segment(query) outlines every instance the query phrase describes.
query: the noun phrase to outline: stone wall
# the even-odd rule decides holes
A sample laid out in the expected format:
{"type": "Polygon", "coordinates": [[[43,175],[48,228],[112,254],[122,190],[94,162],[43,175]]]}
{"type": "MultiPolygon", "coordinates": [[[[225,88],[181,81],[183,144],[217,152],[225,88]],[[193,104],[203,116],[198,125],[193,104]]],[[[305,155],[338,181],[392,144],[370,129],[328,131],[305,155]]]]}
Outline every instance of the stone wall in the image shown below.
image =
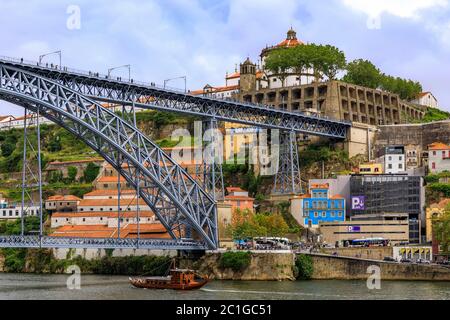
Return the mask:
{"type": "MultiPolygon", "coordinates": [[[[209,279],[220,280],[242,280],[246,281],[253,280],[269,281],[290,280],[295,280],[293,272],[294,258],[294,254],[289,252],[272,252],[268,253],[262,252],[252,252],[250,265],[242,272],[235,272],[230,269],[223,270],[219,267],[220,263],[220,259],[223,253],[221,252],[214,252],[212,253],[206,253],[195,265],[200,273],[208,275],[209,279]]],[[[184,261],[184,267],[193,267],[192,262],[184,261]]]]}
{"type": "Polygon", "coordinates": [[[424,124],[408,124],[392,126],[379,126],[380,131],[376,134],[376,154],[383,148],[390,145],[418,145],[422,151],[427,150],[427,146],[432,143],[439,141],[443,143],[450,144],[450,120],[444,120],[446,121],[441,121],[424,124]]]}
{"type": "Polygon", "coordinates": [[[335,248],[337,249],[332,248],[322,249],[323,253],[328,254],[332,254],[337,251],[338,256],[358,258],[374,260],[382,260],[386,257],[393,257],[393,247],[373,247],[371,248],[335,248]]]}
{"type": "Polygon", "coordinates": [[[312,279],[319,280],[329,279],[342,280],[367,280],[370,275],[367,271],[368,267],[374,265],[380,267],[382,280],[412,280],[435,281],[450,281],[450,269],[442,266],[414,264],[405,264],[390,262],[386,262],[374,260],[358,259],[346,257],[338,257],[334,256],[313,254],[312,257],[314,268],[312,279]]]}

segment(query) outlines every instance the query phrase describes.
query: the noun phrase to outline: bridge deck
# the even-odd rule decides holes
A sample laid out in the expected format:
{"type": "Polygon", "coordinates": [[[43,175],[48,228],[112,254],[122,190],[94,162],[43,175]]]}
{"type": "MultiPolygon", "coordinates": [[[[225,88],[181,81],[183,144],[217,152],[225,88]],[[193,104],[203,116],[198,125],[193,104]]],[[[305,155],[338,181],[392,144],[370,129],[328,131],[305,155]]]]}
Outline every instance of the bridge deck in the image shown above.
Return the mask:
{"type": "Polygon", "coordinates": [[[0,248],[51,248],[96,249],[140,249],[163,250],[207,250],[207,246],[200,242],[192,240],[148,239],[129,239],[107,238],[73,238],[51,237],[27,236],[0,236],[0,248]]]}

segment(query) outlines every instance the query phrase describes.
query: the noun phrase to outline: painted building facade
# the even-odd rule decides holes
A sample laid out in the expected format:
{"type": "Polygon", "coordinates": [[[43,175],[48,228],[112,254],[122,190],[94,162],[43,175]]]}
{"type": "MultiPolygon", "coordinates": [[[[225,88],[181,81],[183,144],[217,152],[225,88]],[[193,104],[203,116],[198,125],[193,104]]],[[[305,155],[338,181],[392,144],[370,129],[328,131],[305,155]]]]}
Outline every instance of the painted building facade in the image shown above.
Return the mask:
{"type": "Polygon", "coordinates": [[[317,228],[321,222],[334,222],[345,221],[346,202],[344,197],[338,194],[334,195],[330,195],[330,187],[328,183],[324,184],[312,184],[310,188],[310,193],[302,196],[291,198],[291,213],[300,225],[306,228],[317,228]]]}
{"type": "Polygon", "coordinates": [[[440,173],[444,171],[450,171],[450,145],[445,144],[443,143],[437,142],[428,146],[428,166],[429,172],[434,173],[440,173]]]}

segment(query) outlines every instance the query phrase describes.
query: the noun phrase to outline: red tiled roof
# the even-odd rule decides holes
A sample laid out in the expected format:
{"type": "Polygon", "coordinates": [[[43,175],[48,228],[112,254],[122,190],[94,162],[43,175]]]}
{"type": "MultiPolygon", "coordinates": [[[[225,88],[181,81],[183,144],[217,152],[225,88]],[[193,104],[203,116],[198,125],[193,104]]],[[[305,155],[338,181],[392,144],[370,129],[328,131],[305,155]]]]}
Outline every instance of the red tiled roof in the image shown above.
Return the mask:
{"type": "Polygon", "coordinates": [[[327,183],[323,184],[313,184],[311,185],[311,189],[327,189],[329,188],[329,184],[327,183]]]}
{"type": "Polygon", "coordinates": [[[227,192],[247,192],[239,187],[228,187],[226,188],[227,192]]]}
{"type": "Polygon", "coordinates": [[[254,201],[254,198],[242,196],[225,196],[225,200],[238,201],[254,201]]]}
{"type": "MultiPolygon", "coordinates": [[[[115,177],[107,176],[103,176],[99,178],[98,177],[97,182],[102,183],[107,183],[118,182],[118,178],[117,176],[115,177]]],[[[126,181],[124,177],[121,176],[120,179],[121,182],[125,182],[126,181]]]]}
{"type": "Polygon", "coordinates": [[[236,86],[229,86],[215,87],[211,87],[211,91],[205,91],[204,89],[200,90],[191,91],[190,94],[193,95],[209,94],[211,93],[224,92],[228,91],[239,90],[240,86],[238,85],[234,85],[236,86]]]}
{"type": "Polygon", "coordinates": [[[61,161],[63,162],[58,161],[50,162],[49,165],[65,165],[76,164],[87,163],[104,161],[104,159],[102,158],[92,158],[94,159],[89,159],[73,161],[61,161]]]}
{"type": "MultiPolygon", "coordinates": [[[[117,206],[118,204],[118,199],[82,199],[78,205],[78,207],[95,206],[117,206]]],[[[122,206],[136,205],[137,203],[137,199],[121,199],[120,204],[122,206]]],[[[145,201],[141,198],[139,200],[139,204],[142,205],[146,205],[145,201]]]]}
{"type": "Polygon", "coordinates": [[[296,46],[304,44],[304,43],[299,41],[296,39],[291,39],[293,40],[287,39],[277,45],[277,47],[296,47],[296,46]]]}
{"type": "Polygon", "coordinates": [[[238,72],[234,72],[236,73],[231,74],[226,77],[227,80],[232,79],[240,78],[240,73],[238,72]]]}
{"type": "MultiPolygon", "coordinates": [[[[95,190],[84,195],[84,197],[89,196],[116,196],[118,195],[118,191],[117,189],[115,190],[95,190]]],[[[123,195],[137,194],[136,193],[136,191],[131,189],[129,190],[121,190],[120,194],[123,195]]]]}
{"type": "MultiPolygon", "coordinates": [[[[90,218],[100,217],[111,218],[117,218],[119,212],[115,211],[85,211],[81,212],[66,212],[54,213],[51,218],[85,218],[83,217],[90,218]]],[[[121,211],[120,218],[132,218],[137,217],[137,211],[121,211]]],[[[139,216],[145,218],[143,217],[149,218],[154,216],[154,213],[151,211],[139,211],[139,216]]]]}
{"type": "Polygon", "coordinates": [[[73,195],[57,195],[49,197],[46,201],[70,201],[72,202],[77,201],[81,201],[82,199],[73,195]]]}
{"type": "Polygon", "coordinates": [[[445,144],[440,142],[437,142],[430,144],[428,147],[429,150],[448,150],[450,149],[450,145],[445,144]]]}

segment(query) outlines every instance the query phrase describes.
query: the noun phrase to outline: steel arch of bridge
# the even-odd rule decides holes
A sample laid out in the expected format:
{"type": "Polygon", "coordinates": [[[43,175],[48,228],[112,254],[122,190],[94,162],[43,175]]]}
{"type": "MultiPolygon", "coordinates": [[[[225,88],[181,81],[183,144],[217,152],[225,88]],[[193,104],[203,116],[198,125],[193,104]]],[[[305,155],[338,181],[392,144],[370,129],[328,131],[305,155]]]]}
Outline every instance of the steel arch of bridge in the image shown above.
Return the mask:
{"type": "MultiPolygon", "coordinates": [[[[216,203],[190,175],[134,126],[122,119],[117,115],[79,93],[56,82],[22,69],[0,63],[0,98],[33,111],[39,110],[40,114],[74,134],[96,151],[122,175],[132,187],[136,189],[137,181],[141,181],[140,195],[166,228],[172,238],[182,242],[184,238],[196,238],[196,248],[203,247],[214,249],[218,247],[217,213],[216,203]]],[[[116,239],[118,248],[125,239],[116,239]]]]}
{"type": "Polygon", "coordinates": [[[188,94],[132,82],[119,81],[92,73],[87,73],[79,71],[72,71],[66,68],[47,68],[36,64],[0,59],[4,63],[25,69],[54,80],[75,91],[95,100],[124,105],[131,105],[135,101],[135,107],[182,113],[223,121],[238,123],[270,129],[278,129],[286,131],[341,139],[345,138],[351,123],[327,118],[310,116],[304,114],[272,109],[259,105],[234,101],[215,99],[206,97],[194,96],[188,94]]]}

